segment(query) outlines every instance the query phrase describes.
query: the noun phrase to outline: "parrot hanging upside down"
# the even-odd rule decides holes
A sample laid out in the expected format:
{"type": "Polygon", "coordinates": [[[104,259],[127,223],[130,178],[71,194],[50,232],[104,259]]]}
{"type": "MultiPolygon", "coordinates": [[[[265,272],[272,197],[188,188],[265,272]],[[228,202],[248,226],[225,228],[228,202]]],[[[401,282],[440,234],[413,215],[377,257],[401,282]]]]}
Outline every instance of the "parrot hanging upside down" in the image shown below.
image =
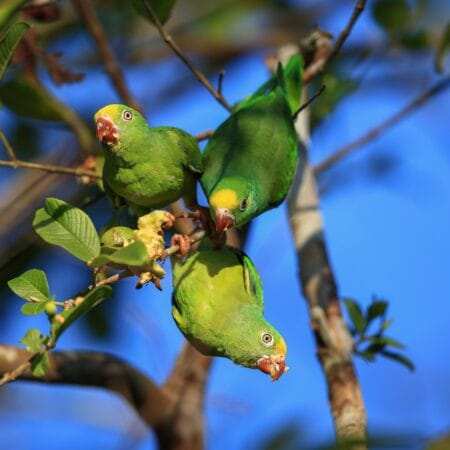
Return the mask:
{"type": "Polygon", "coordinates": [[[283,68],[280,64],[276,75],[267,82],[252,95],[237,105],[229,118],[217,129],[205,148],[204,155],[204,170],[201,180],[202,186],[209,203],[211,214],[215,222],[216,230],[220,233],[234,226],[240,227],[259,215],[283,202],[293,181],[298,161],[298,140],[294,125],[293,116],[300,106],[302,62],[300,55],[294,55],[283,68]]]}
{"type": "Polygon", "coordinates": [[[261,281],[255,267],[249,257],[240,251],[227,247],[218,250],[209,248],[203,243],[201,249],[188,256],[185,261],[173,258],[173,304],[172,313],[178,327],[188,340],[203,354],[226,357],[238,364],[252,368],[257,368],[271,376],[272,380],[278,380],[288,369],[285,361],[287,349],[284,339],[275,328],[266,321],[263,315],[263,294],[261,281]]]}

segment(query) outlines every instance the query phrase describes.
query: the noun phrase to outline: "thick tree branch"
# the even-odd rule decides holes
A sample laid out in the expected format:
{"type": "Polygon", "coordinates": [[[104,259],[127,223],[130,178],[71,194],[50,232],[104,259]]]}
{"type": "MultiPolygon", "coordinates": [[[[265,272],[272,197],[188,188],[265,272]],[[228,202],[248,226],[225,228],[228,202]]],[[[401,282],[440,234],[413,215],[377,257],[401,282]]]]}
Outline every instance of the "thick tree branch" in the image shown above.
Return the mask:
{"type": "Polygon", "coordinates": [[[91,0],[72,0],[84,22],[87,29],[96,43],[99,53],[102,59],[107,73],[114,87],[121,98],[126,104],[142,112],[142,108],[129,90],[125,82],[123,72],[111,47],[102,25],[97,16],[91,0]]]}
{"type": "MultiPolygon", "coordinates": [[[[288,198],[289,220],[296,247],[299,267],[300,281],[307,304],[316,343],[317,355],[325,376],[333,419],[337,438],[342,440],[355,439],[364,440],[366,436],[367,419],[361,391],[351,357],[353,343],[342,316],[335,280],[328,258],[316,182],[313,172],[307,161],[306,149],[304,148],[303,159],[299,165],[294,183],[288,198]]],[[[309,142],[309,108],[297,116],[295,124],[301,145],[307,146],[309,142]]],[[[291,56],[282,48],[279,53],[282,61],[291,56]]],[[[305,90],[302,95],[306,97],[305,90]]]]}
{"type": "MultiPolygon", "coordinates": [[[[158,426],[169,409],[170,399],[166,392],[153,383],[146,375],[122,360],[112,355],[94,352],[69,351],[63,352],[56,351],[50,354],[51,368],[45,378],[36,378],[28,370],[21,374],[19,379],[43,383],[65,384],[97,387],[109,390],[122,396],[136,411],[149,426],[158,426]]],[[[13,346],[0,345],[0,375],[14,370],[18,365],[26,364],[30,354],[26,351],[13,346]]]]}
{"type": "Polygon", "coordinates": [[[164,28],[164,27],[159,20],[153,9],[147,0],[142,0],[155,25],[161,37],[164,41],[173,51],[178,57],[193,74],[197,79],[208,91],[226,110],[231,111],[231,107],[218,89],[217,91],[203,73],[197,68],[194,65],[164,28]]]}
{"type": "Polygon", "coordinates": [[[420,94],[405,106],[393,115],[352,142],[341,147],[314,167],[314,172],[317,175],[322,173],[352,153],[378,138],[389,129],[396,125],[409,115],[413,113],[422,106],[434,97],[450,87],[450,77],[446,77],[439,81],[434,85],[420,94]]]}

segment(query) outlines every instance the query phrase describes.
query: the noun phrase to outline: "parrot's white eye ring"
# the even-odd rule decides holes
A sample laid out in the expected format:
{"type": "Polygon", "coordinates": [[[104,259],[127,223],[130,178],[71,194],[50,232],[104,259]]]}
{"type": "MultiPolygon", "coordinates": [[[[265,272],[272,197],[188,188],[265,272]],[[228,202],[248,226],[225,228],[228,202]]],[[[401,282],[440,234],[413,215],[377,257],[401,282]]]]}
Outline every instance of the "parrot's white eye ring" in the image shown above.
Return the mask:
{"type": "Polygon", "coordinates": [[[133,116],[133,115],[132,111],[128,110],[125,110],[122,115],[122,116],[125,121],[128,121],[132,120],[133,116]]]}
{"type": "Polygon", "coordinates": [[[248,199],[246,198],[242,200],[239,207],[240,211],[245,211],[247,209],[248,205],[248,199]]]}
{"type": "Polygon", "coordinates": [[[266,331],[261,334],[261,341],[264,346],[268,347],[272,347],[274,343],[274,338],[272,334],[266,331]]]}

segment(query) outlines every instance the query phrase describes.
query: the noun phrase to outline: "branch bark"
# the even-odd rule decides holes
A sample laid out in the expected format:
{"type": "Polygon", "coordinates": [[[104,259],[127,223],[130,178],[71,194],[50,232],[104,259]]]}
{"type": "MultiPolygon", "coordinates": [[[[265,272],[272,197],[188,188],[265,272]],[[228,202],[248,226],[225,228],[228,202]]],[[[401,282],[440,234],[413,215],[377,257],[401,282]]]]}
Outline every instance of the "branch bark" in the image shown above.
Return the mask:
{"type": "MultiPolygon", "coordinates": [[[[327,252],[315,176],[307,160],[303,167],[299,166],[293,186],[288,198],[289,219],[297,253],[300,281],[304,297],[307,302],[308,310],[315,339],[317,355],[326,379],[329,400],[337,438],[341,440],[357,439],[362,440],[366,439],[367,418],[361,390],[351,356],[353,342],[342,316],[336,284],[327,252]]],[[[296,126],[300,141],[307,145],[309,141],[309,111],[305,110],[297,119],[296,126]]]]}
{"type": "MultiPolygon", "coordinates": [[[[43,383],[76,385],[97,387],[109,390],[123,397],[136,411],[148,426],[158,426],[169,409],[170,399],[167,394],[140,371],[122,360],[112,355],[103,353],[74,351],[66,352],[56,351],[49,354],[51,367],[45,378],[36,378],[28,371],[22,374],[19,379],[43,383]]],[[[30,355],[27,351],[13,346],[0,345],[0,375],[12,371],[18,366],[26,363],[30,355]]]]}
{"type": "Polygon", "coordinates": [[[115,89],[123,101],[128,105],[139,111],[143,112],[140,105],[128,88],[125,82],[123,72],[119,63],[109,43],[108,38],[104,30],[102,25],[97,16],[91,0],[72,0],[84,22],[87,29],[96,43],[99,53],[103,61],[105,69],[115,89]]]}

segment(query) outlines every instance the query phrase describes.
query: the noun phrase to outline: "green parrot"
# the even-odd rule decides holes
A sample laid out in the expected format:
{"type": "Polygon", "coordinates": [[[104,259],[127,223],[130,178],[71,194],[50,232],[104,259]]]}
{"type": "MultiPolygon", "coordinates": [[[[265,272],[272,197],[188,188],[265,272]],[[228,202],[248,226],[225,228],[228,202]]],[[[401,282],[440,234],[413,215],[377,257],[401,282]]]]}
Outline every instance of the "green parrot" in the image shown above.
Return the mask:
{"type": "Polygon", "coordinates": [[[105,161],[103,171],[105,190],[122,199],[140,215],[151,210],[164,207],[183,196],[188,207],[196,207],[196,181],[202,173],[202,157],[196,139],[182,130],[174,127],[150,127],[139,112],[125,105],[113,104],[104,107],[95,113],[95,120],[98,139],[103,143],[105,151],[105,161]]]}
{"type": "Polygon", "coordinates": [[[298,140],[294,125],[293,117],[300,106],[302,67],[301,55],[295,55],[283,66],[279,65],[276,75],[257,90],[254,94],[237,105],[228,119],[217,129],[205,148],[203,161],[204,169],[201,181],[217,231],[222,232],[234,226],[240,227],[265,211],[278,206],[285,199],[294,177],[299,158],[298,140]]]}
{"type": "Polygon", "coordinates": [[[288,369],[285,362],[287,347],[282,335],[262,316],[264,308],[262,284],[256,269],[249,257],[240,251],[227,247],[220,249],[209,248],[202,243],[200,249],[189,256],[183,261],[179,258],[172,258],[173,276],[172,314],[179,329],[192,344],[202,353],[208,355],[225,357],[242,366],[259,369],[276,380],[288,369]]]}

